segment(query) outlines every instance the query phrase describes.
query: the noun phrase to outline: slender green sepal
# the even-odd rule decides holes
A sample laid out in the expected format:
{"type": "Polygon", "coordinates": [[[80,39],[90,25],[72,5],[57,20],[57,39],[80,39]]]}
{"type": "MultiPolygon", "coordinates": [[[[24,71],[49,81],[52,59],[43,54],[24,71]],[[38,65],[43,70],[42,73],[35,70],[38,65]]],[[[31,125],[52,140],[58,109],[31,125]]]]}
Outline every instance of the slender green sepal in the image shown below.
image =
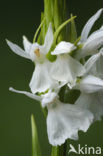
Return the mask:
{"type": "Polygon", "coordinates": [[[36,124],[34,118],[33,114],[32,116],[31,114],[31,121],[32,135],[32,156],[41,156],[40,145],[39,144],[37,131],[36,124]]]}
{"type": "Polygon", "coordinates": [[[44,19],[45,20],[44,18],[36,31],[35,35],[34,36],[33,43],[37,42],[36,41],[37,36],[40,30],[44,23],[44,19]]]}
{"type": "Polygon", "coordinates": [[[52,146],[52,149],[51,156],[59,156],[59,147],[57,146],[52,146]]]}
{"type": "MultiPolygon", "coordinates": [[[[72,19],[71,22],[71,32],[70,36],[71,38],[70,42],[73,43],[77,40],[77,34],[76,27],[74,19],[72,19]]],[[[73,17],[72,13],[71,15],[71,19],[73,17]]]]}

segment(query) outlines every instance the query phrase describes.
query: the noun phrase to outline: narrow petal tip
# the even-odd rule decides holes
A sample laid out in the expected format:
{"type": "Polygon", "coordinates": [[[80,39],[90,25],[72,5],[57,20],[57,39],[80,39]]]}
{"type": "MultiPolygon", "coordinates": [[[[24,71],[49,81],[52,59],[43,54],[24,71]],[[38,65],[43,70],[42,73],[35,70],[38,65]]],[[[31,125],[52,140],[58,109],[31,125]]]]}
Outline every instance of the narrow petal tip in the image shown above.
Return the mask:
{"type": "Polygon", "coordinates": [[[23,40],[28,40],[26,36],[24,35],[22,36],[23,40]]]}
{"type": "Polygon", "coordinates": [[[8,45],[10,44],[10,41],[7,39],[5,39],[8,45]]]}
{"type": "Polygon", "coordinates": [[[92,27],[93,27],[94,23],[97,21],[101,14],[103,10],[103,8],[100,9],[88,20],[83,29],[81,35],[81,41],[80,39],[81,43],[84,43],[87,39],[92,27]]]}
{"type": "Polygon", "coordinates": [[[14,88],[10,87],[9,86],[9,91],[16,92],[16,90],[14,88]]]}
{"type": "Polygon", "coordinates": [[[7,43],[8,41],[8,39],[4,39],[6,40],[7,43]]]}
{"type": "Polygon", "coordinates": [[[22,36],[23,40],[26,39],[25,35],[22,36]]]}

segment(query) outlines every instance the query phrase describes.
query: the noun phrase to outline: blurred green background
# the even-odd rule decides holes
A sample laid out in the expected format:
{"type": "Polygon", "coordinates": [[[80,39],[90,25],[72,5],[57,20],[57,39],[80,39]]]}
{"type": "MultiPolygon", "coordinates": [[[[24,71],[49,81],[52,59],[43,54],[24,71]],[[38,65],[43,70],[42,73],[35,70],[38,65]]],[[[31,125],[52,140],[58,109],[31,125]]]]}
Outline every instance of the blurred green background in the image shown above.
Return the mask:
{"type": "MultiPolygon", "coordinates": [[[[31,78],[34,67],[33,63],[30,61],[20,57],[16,55],[10,50],[6,44],[5,40],[6,38],[16,43],[22,47],[22,35],[26,35],[30,41],[32,41],[34,33],[38,26],[40,21],[40,12],[43,11],[43,0],[17,0],[19,1],[9,0],[10,1],[1,0],[0,7],[0,90],[1,88],[0,95],[0,156],[31,156],[31,134],[30,115],[33,113],[35,117],[37,125],[40,143],[43,155],[44,156],[50,156],[50,146],[48,143],[45,120],[44,119],[38,103],[30,99],[25,96],[9,92],[8,89],[11,86],[17,89],[22,90],[29,90],[28,84],[31,78]]],[[[79,35],[84,25],[89,18],[99,9],[103,7],[103,0],[67,0],[68,8],[69,12],[68,13],[68,18],[70,13],[77,15],[76,24],[77,22],[78,35],[79,35]]],[[[101,146],[103,149],[103,119],[101,122],[97,122],[93,125],[92,125],[87,134],[80,132],[80,138],[77,142],[69,141],[76,147],[79,142],[81,145],[96,146],[101,146]]],[[[100,27],[103,22],[103,15],[95,26],[93,30],[100,27]]]]}

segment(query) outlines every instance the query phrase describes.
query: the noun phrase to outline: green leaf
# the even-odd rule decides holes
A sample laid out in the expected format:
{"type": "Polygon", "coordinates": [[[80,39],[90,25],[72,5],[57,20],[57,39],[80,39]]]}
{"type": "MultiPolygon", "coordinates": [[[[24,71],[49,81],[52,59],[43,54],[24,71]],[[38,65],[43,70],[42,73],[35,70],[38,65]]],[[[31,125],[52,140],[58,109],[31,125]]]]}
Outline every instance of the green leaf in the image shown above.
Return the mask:
{"type": "MultiPolygon", "coordinates": [[[[71,41],[70,39],[71,43],[74,43],[77,39],[77,34],[76,27],[74,19],[72,19],[71,22],[71,33],[70,31],[71,41]]],[[[71,15],[71,19],[73,17],[72,13],[71,15]]]]}
{"type": "Polygon", "coordinates": [[[31,121],[32,135],[32,156],[41,156],[41,153],[39,144],[37,131],[36,124],[34,118],[33,114],[32,116],[31,114],[31,121]]]}
{"type": "Polygon", "coordinates": [[[59,147],[58,146],[54,146],[53,145],[52,150],[51,156],[59,156],[59,147]]]}

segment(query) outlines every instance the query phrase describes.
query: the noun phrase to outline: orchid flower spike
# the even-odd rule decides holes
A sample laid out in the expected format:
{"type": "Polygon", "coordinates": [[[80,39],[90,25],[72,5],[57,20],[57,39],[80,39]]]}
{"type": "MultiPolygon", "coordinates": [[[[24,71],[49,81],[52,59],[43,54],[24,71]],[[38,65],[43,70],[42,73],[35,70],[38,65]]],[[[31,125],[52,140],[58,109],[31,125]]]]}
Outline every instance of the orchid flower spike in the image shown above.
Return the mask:
{"type": "Polygon", "coordinates": [[[71,138],[69,139],[77,140],[78,138],[78,131],[81,130],[85,132],[87,131],[89,127],[93,120],[93,116],[91,112],[86,109],[82,109],[82,108],[76,105],[67,104],[60,102],[58,96],[56,92],[52,92],[50,91],[47,93],[41,96],[38,96],[34,94],[28,92],[22,91],[18,91],[12,88],[10,88],[10,90],[17,93],[24,94],[29,97],[36,100],[41,101],[42,107],[44,107],[46,106],[48,110],[47,120],[47,128],[48,138],[51,145],[55,146],[60,145],[64,143],[66,139],[71,138]]]}
{"type": "Polygon", "coordinates": [[[57,82],[52,79],[49,74],[50,68],[51,70],[52,63],[50,62],[46,59],[46,55],[49,51],[51,47],[53,40],[53,34],[51,22],[48,29],[48,30],[45,37],[44,45],[40,45],[37,43],[33,43],[33,44],[28,41],[26,37],[23,37],[24,50],[23,50],[18,46],[7,40],[7,43],[13,52],[25,58],[32,60],[34,63],[35,61],[35,68],[30,84],[31,91],[34,93],[39,92],[45,92],[47,89],[52,88],[52,87],[57,85],[57,82]]]}
{"type": "Polygon", "coordinates": [[[81,59],[80,58],[96,53],[97,53],[99,48],[102,46],[103,46],[103,27],[102,27],[98,30],[94,32],[88,37],[88,36],[90,32],[92,27],[96,21],[100,16],[103,10],[103,9],[101,9],[97,11],[97,13],[90,18],[84,27],[81,34],[81,38],[79,44],[80,45],[82,45],[82,49],[81,47],[79,51],[78,49],[77,58],[81,59]]]}
{"type": "Polygon", "coordinates": [[[66,42],[63,41],[59,43],[54,50],[54,51],[51,52],[52,55],[57,55],[57,59],[56,60],[53,64],[54,68],[52,66],[51,74],[53,79],[58,80],[56,81],[70,83],[71,85],[71,86],[75,83],[77,75],[78,76],[82,76],[84,74],[85,70],[82,64],[78,61],[69,55],[72,51],[76,49],[76,46],[74,44],[67,42],[66,42]]]}

